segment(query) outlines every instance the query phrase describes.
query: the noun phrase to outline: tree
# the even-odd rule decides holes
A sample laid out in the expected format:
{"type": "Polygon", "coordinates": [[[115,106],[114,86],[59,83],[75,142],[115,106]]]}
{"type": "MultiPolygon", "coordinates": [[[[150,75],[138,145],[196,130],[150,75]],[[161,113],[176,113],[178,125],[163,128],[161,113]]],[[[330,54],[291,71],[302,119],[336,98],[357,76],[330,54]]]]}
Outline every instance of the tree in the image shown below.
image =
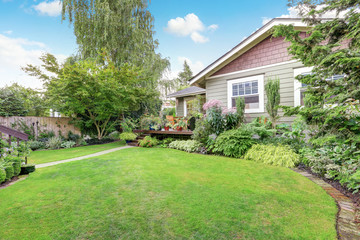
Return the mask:
{"type": "Polygon", "coordinates": [[[271,79],[269,78],[266,83],[265,86],[265,90],[267,97],[266,109],[269,115],[270,119],[272,123],[272,128],[276,128],[276,122],[279,117],[278,115],[278,111],[280,103],[280,82],[279,78],[271,79]]]}
{"type": "Polygon", "coordinates": [[[154,53],[158,45],[158,41],[153,38],[154,19],[148,9],[148,4],[146,0],[117,0],[119,1],[103,0],[88,1],[82,0],[62,0],[62,20],[68,19],[74,25],[74,31],[79,49],[79,58],[84,59],[97,57],[98,53],[104,49],[106,50],[111,60],[119,67],[126,63],[142,68],[145,76],[152,80],[147,83],[151,89],[157,87],[157,82],[160,78],[163,72],[169,65],[169,61],[162,58],[160,54],[154,53]]]}
{"type": "Polygon", "coordinates": [[[181,71],[178,75],[177,81],[180,87],[180,88],[184,88],[188,87],[189,83],[188,81],[192,78],[193,74],[187,62],[188,61],[184,61],[182,73],[181,71]]]}
{"type": "Polygon", "coordinates": [[[72,64],[68,62],[62,66],[58,64],[55,57],[48,53],[42,57],[44,63],[42,66],[53,74],[51,76],[45,75],[40,67],[30,65],[23,69],[34,76],[36,76],[43,80],[46,88],[46,96],[53,105],[55,109],[75,119],[77,124],[86,130],[90,130],[95,129],[98,140],[107,135],[114,127],[125,113],[138,110],[141,102],[145,102],[149,99],[155,98],[157,92],[146,87],[148,79],[143,76],[141,69],[125,64],[120,67],[116,67],[114,62],[104,52],[101,57],[94,59],[83,60],[75,62],[72,64]]]}
{"type": "Polygon", "coordinates": [[[239,121],[238,125],[240,125],[245,122],[245,101],[244,97],[238,97],[236,100],[236,111],[239,117],[239,121]]]}
{"type": "Polygon", "coordinates": [[[360,142],[357,137],[360,133],[360,113],[359,109],[360,91],[360,28],[359,21],[360,17],[359,8],[359,1],[349,0],[326,0],[320,1],[303,0],[289,2],[299,9],[305,22],[312,27],[307,33],[307,37],[300,37],[300,31],[295,30],[293,26],[282,25],[275,28],[273,36],[285,36],[286,40],[291,42],[289,52],[297,59],[301,60],[305,66],[314,66],[311,75],[297,77],[299,81],[308,85],[305,95],[307,101],[304,108],[287,109],[287,115],[299,113],[304,116],[308,124],[314,125],[318,126],[317,136],[322,136],[328,133],[334,133],[345,139],[353,139],[353,141],[360,142]],[[342,13],[343,17],[337,17],[333,19],[324,19],[318,18],[322,15],[333,11],[342,13]],[[341,75],[344,77],[333,78],[334,75],[341,75]]]}
{"type": "Polygon", "coordinates": [[[5,88],[0,88],[0,116],[6,116],[4,117],[13,116],[24,116],[28,113],[27,112],[24,101],[23,100],[20,96],[19,93],[13,90],[8,87],[3,87],[5,88]]]}

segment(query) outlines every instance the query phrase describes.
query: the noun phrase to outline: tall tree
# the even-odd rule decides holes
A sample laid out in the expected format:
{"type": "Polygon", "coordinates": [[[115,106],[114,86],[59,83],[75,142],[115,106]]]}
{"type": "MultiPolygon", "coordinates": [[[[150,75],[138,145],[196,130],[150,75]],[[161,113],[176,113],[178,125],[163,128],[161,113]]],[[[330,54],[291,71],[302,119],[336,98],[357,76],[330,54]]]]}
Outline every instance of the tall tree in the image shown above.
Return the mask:
{"type": "Polygon", "coordinates": [[[276,121],[277,121],[279,117],[278,115],[278,111],[280,103],[280,81],[278,77],[274,79],[269,78],[266,83],[265,86],[265,90],[267,98],[266,109],[269,115],[270,119],[272,123],[272,127],[275,128],[276,126],[276,121]]]}
{"type": "Polygon", "coordinates": [[[25,116],[28,112],[25,106],[24,100],[21,97],[18,92],[8,87],[3,87],[5,88],[0,88],[0,116],[25,116]]]}
{"type": "Polygon", "coordinates": [[[360,2],[355,0],[294,0],[289,3],[298,9],[303,16],[303,21],[312,27],[307,33],[307,37],[300,37],[300,31],[295,30],[292,25],[283,25],[275,28],[274,37],[285,36],[286,40],[291,42],[289,52],[297,59],[301,60],[305,66],[314,66],[311,75],[297,77],[299,81],[308,85],[306,92],[306,105],[304,108],[288,109],[288,114],[299,113],[303,115],[309,124],[318,126],[317,134],[321,136],[327,133],[335,133],[341,135],[346,139],[350,138],[357,139],[358,134],[360,134],[360,111],[359,107],[360,93],[360,23],[359,25],[360,13],[358,10],[360,6],[360,2]],[[321,16],[330,12],[342,13],[342,17],[338,17],[331,19],[321,19],[321,16]],[[334,78],[335,74],[343,76],[334,78]]]}
{"type": "Polygon", "coordinates": [[[186,87],[190,84],[189,83],[188,81],[192,78],[193,74],[191,69],[186,60],[185,60],[183,65],[183,69],[178,75],[177,81],[181,89],[182,88],[186,87]]]}

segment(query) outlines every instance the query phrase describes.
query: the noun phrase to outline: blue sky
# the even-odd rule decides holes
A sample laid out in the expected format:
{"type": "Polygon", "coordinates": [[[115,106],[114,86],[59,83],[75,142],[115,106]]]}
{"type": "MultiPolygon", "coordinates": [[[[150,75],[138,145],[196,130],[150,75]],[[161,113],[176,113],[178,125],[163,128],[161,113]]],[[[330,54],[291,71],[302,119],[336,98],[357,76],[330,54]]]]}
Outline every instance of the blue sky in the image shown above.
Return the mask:
{"type": "MultiPolygon", "coordinates": [[[[155,19],[155,36],[159,41],[160,45],[157,51],[161,53],[163,57],[169,58],[171,63],[171,72],[167,75],[173,78],[182,68],[182,64],[185,59],[189,61],[190,66],[194,73],[198,72],[248,36],[262,26],[266,19],[277,17],[286,17],[293,16],[294,12],[286,6],[287,0],[270,1],[266,0],[224,0],[220,1],[198,0],[152,0],[149,8],[155,19]]],[[[59,2],[52,0],[0,0],[0,87],[14,82],[18,82],[23,85],[36,88],[41,88],[41,82],[23,73],[20,68],[28,63],[40,64],[38,57],[44,52],[49,52],[55,55],[60,59],[64,59],[77,51],[76,41],[71,26],[66,22],[61,21],[59,2]]]]}

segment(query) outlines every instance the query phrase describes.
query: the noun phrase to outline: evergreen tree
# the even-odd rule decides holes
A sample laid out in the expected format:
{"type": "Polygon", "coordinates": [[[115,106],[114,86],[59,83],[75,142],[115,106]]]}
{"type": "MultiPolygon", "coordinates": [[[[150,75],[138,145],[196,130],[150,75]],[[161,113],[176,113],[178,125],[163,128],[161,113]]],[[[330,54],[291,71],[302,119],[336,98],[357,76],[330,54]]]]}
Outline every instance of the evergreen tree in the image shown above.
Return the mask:
{"type": "Polygon", "coordinates": [[[183,70],[178,75],[177,81],[180,87],[180,88],[184,88],[188,87],[189,83],[188,81],[192,78],[193,74],[186,60],[185,59],[183,66],[183,70]]]}
{"type": "Polygon", "coordinates": [[[280,103],[280,82],[279,78],[274,78],[276,79],[268,79],[265,85],[265,90],[267,97],[266,109],[269,115],[270,119],[272,123],[272,127],[275,128],[276,126],[276,121],[277,121],[279,117],[278,115],[278,111],[280,103]]]}
{"type": "Polygon", "coordinates": [[[299,113],[304,116],[308,124],[314,125],[318,126],[317,136],[322,136],[328,133],[333,133],[345,139],[352,139],[357,142],[360,142],[358,137],[360,133],[360,110],[359,106],[360,94],[360,26],[359,22],[360,16],[359,10],[360,2],[356,0],[324,0],[320,1],[304,0],[289,2],[297,8],[303,16],[303,21],[312,27],[307,33],[306,37],[301,37],[299,32],[291,25],[276,26],[273,36],[278,37],[284,35],[286,40],[291,42],[289,49],[289,53],[299,60],[306,66],[313,66],[312,75],[302,76],[296,77],[299,81],[308,85],[307,89],[305,93],[306,104],[305,108],[285,109],[288,115],[299,113]],[[340,14],[342,11],[343,17],[338,17],[331,19],[321,19],[322,15],[334,11],[340,14]],[[343,77],[334,78],[335,75],[343,77]]]}

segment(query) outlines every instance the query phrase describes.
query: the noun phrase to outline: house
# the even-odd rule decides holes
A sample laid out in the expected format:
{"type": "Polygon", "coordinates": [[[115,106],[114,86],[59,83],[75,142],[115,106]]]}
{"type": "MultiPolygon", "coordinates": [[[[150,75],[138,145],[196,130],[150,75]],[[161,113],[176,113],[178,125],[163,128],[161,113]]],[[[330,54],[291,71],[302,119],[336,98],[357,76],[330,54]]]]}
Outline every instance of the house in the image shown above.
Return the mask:
{"type": "MultiPolygon", "coordinates": [[[[266,101],[266,97],[264,86],[267,80],[275,77],[280,79],[280,104],[287,106],[298,106],[302,104],[302,85],[295,78],[296,75],[310,73],[312,68],[305,67],[298,60],[294,60],[287,50],[291,43],[284,41],[283,37],[275,38],[271,36],[271,31],[274,26],[282,24],[290,25],[294,25],[295,29],[302,31],[304,35],[309,28],[301,19],[287,18],[275,18],[266,24],[236,46],[201,71],[190,80],[191,87],[169,95],[176,98],[176,108],[178,116],[186,116],[188,111],[187,101],[193,99],[196,94],[204,94],[207,101],[214,99],[221,100],[225,107],[230,108],[235,107],[235,99],[240,96],[244,97],[246,106],[245,111],[247,121],[260,116],[267,116],[265,107],[266,101]]],[[[279,122],[286,123],[291,123],[295,117],[282,117],[279,122]]]]}

